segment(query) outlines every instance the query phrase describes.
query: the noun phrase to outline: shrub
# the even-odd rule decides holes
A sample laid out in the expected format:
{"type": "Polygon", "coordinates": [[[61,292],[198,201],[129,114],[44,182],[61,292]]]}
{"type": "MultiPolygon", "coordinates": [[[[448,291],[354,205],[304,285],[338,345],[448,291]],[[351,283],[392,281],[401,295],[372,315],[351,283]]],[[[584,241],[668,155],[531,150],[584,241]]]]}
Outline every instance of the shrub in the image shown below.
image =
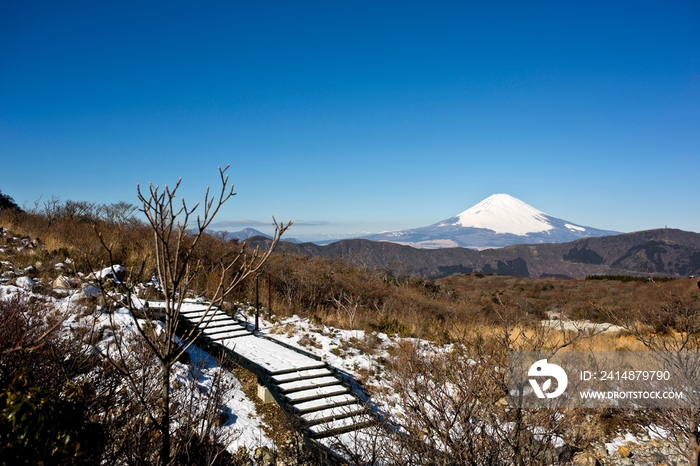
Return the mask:
{"type": "Polygon", "coordinates": [[[67,464],[94,464],[99,454],[104,437],[99,425],[88,421],[85,406],[68,398],[61,399],[54,393],[44,388],[28,386],[24,377],[16,377],[14,382],[0,389],[0,445],[2,445],[2,465],[67,464]]]}

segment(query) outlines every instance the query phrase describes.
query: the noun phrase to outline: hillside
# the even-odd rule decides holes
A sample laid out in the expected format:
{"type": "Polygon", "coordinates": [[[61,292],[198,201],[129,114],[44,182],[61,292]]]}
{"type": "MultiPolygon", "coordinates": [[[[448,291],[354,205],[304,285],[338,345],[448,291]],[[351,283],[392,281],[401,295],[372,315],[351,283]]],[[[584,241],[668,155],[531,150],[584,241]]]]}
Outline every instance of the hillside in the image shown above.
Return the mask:
{"type": "MultiPolygon", "coordinates": [[[[433,279],[457,273],[480,273],[528,277],[540,277],[553,276],[565,278],[581,278],[593,274],[620,275],[637,275],[649,273],[658,276],[681,276],[700,275],[700,234],[674,229],[658,229],[604,237],[586,238],[567,243],[549,244],[514,245],[503,248],[478,251],[463,248],[419,249],[399,244],[358,239],[340,241],[323,246],[310,243],[297,244],[280,243],[276,252],[314,257],[341,258],[364,267],[384,269],[400,275],[412,274],[433,279]]],[[[269,241],[261,237],[253,237],[246,242],[251,246],[263,246],[269,241]]]]}

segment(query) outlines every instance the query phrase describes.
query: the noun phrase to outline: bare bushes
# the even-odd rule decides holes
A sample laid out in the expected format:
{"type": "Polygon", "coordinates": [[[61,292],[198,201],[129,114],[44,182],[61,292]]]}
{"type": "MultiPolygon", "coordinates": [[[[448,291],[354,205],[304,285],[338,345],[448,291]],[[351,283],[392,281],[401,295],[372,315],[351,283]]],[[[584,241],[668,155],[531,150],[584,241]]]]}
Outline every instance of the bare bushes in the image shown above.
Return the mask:
{"type": "MultiPolygon", "coordinates": [[[[156,427],[159,415],[160,383],[160,366],[143,341],[116,321],[117,314],[83,313],[79,308],[69,316],[65,308],[59,313],[51,303],[15,294],[13,298],[0,300],[0,440],[4,448],[0,464],[117,464],[150,465],[159,463],[161,434],[156,427]],[[99,348],[110,356],[101,359],[94,349],[99,348]],[[70,326],[65,320],[70,316],[70,326]]],[[[172,438],[174,464],[205,465],[230,464],[224,447],[237,438],[232,430],[225,436],[221,427],[233,413],[222,413],[223,398],[233,382],[221,368],[208,365],[211,361],[196,360],[188,364],[176,364],[173,368],[173,401],[174,427],[172,438]]]]}
{"type": "Polygon", "coordinates": [[[116,259],[121,263],[126,265],[139,264],[150,255],[148,231],[134,215],[136,209],[133,205],[122,202],[106,205],[70,200],[63,202],[56,198],[52,198],[42,203],[37,202],[34,208],[18,214],[0,210],[0,224],[18,234],[39,241],[38,249],[34,252],[35,260],[55,263],[68,257],[72,258],[78,271],[89,272],[87,258],[92,264],[106,263],[108,257],[94,231],[95,225],[99,225],[99,229],[104,232],[106,241],[114,245],[113,251],[116,259]]]}
{"type": "MultiPolygon", "coordinates": [[[[536,322],[551,318],[619,323],[619,316],[631,315],[641,309],[656,312],[663,310],[668,294],[680,295],[690,290],[697,295],[696,280],[680,279],[662,283],[521,278],[502,276],[482,276],[474,275],[452,276],[432,282],[417,278],[391,277],[377,270],[368,270],[353,266],[344,261],[282,254],[275,254],[268,263],[263,277],[270,275],[272,296],[268,298],[266,285],[261,287],[262,303],[271,302],[274,312],[281,315],[299,314],[331,326],[354,328],[449,342],[474,326],[492,327],[498,323],[497,311],[503,301],[517,310],[521,319],[536,322]],[[614,315],[606,309],[616,309],[614,315]]],[[[241,298],[253,301],[252,280],[241,293],[241,298]]],[[[657,319],[660,326],[672,324],[670,320],[665,323],[657,319]]],[[[673,314],[666,311],[667,320],[673,314]]]]}
{"type": "Polygon", "coordinates": [[[505,395],[493,381],[493,361],[485,355],[478,361],[471,358],[466,347],[461,346],[449,353],[443,353],[433,350],[423,351],[410,342],[401,345],[393,356],[385,374],[395,391],[394,401],[395,407],[400,413],[394,421],[401,427],[401,434],[396,437],[400,446],[392,455],[397,464],[417,464],[427,460],[427,464],[472,464],[477,465],[496,464],[503,459],[503,450],[493,432],[493,428],[487,428],[492,418],[484,408],[493,409],[505,395]]]}
{"type": "Polygon", "coordinates": [[[85,357],[81,352],[81,346],[58,336],[60,326],[65,317],[50,304],[36,298],[15,294],[8,298],[0,299],[0,383],[9,383],[21,373],[29,384],[57,390],[64,386],[70,378],[88,369],[90,364],[85,365],[85,357]]]}
{"type": "Polygon", "coordinates": [[[397,414],[392,420],[398,429],[385,446],[391,464],[410,465],[426,464],[437,465],[455,464],[488,465],[512,464],[525,465],[550,465],[570,462],[575,453],[601,437],[597,412],[573,410],[525,410],[509,402],[507,356],[508,349],[544,347],[534,340],[527,342],[513,340],[503,334],[483,337],[474,334],[448,347],[403,342],[392,356],[384,374],[393,392],[384,395],[397,414]]]}
{"type": "MultiPolygon", "coordinates": [[[[273,308],[277,314],[297,314],[310,317],[327,325],[345,328],[358,328],[408,336],[412,335],[438,339],[444,331],[444,321],[453,311],[444,307],[445,290],[429,286],[433,283],[418,279],[398,281],[380,272],[361,269],[339,260],[274,254],[266,266],[266,274],[270,275],[273,308]]],[[[249,283],[246,296],[252,302],[251,287],[249,283]]]]}
{"type": "MultiPolygon", "coordinates": [[[[137,194],[150,231],[154,264],[153,275],[163,296],[160,324],[156,330],[152,321],[142,321],[135,316],[143,310],[141,302],[134,299],[146,265],[133,270],[122,284],[125,294],[114,294],[99,282],[104,299],[118,305],[123,304],[128,310],[139,341],[158,364],[158,370],[149,372],[158,374],[160,380],[157,413],[150,416],[160,444],[159,465],[168,466],[174,463],[176,452],[171,425],[176,415],[173,399],[172,372],[177,362],[183,357],[223,302],[246,277],[255,275],[262,268],[285,231],[291,224],[275,224],[275,234],[269,249],[248,251],[238,247],[230,248],[231,243],[218,242],[225,247],[222,254],[213,249],[214,238],[206,232],[223,205],[235,195],[227,173],[228,167],[219,170],[220,188],[212,193],[207,186],[203,202],[190,205],[178,195],[181,179],[172,187],[166,185],[162,188],[149,184],[147,192],[137,186],[137,194]],[[195,287],[207,288],[213,284],[207,297],[209,304],[205,305],[198,323],[199,327],[184,328],[179,317],[186,309],[185,300],[195,287]]],[[[130,384],[135,396],[150,413],[154,404],[148,400],[154,389],[138,384],[146,375],[140,367],[133,368],[116,366],[130,384]]],[[[99,239],[112,269],[117,265],[115,247],[99,231],[99,239]]],[[[102,353],[111,361],[128,361],[124,344],[120,339],[114,339],[118,358],[107,352],[102,353]]]]}
{"type": "MultiPolygon", "coordinates": [[[[95,418],[110,434],[110,441],[104,448],[103,457],[108,464],[121,463],[140,465],[152,465],[160,462],[162,435],[157,427],[160,418],[161,384],[162,367],[142,338],[116,324],[106,325],[99,344],[108,357],[104,358],[99,376],[100,390],[110,402],[95,412],[95,418]]],[[[171,408],[172,412],[171,455],[173,464],[212,465],[229,464],[230,456],[225,446],[236,440],[235,433],[225,434],[222,427],[232,413],[225,413],[221,410],[224,400],[224,396],[231,387],[232,382],[219,367],[209,367],[207,360],[195,359],[185,363],[176,363],[170,368],[172,380],[171,408]]]]}
{"type": "Polygon", "coordinates": [[[88,464],[99,459],[102,443],[100,426],[90,420],[91,405],[100,404],[92,392],[90,384],[76,382],[95,367],[98,361],[83,352],[81,343],[59,336],[59,329],[62,319],[52,306],[36,299],[15,295],[9,299],[0,299],[0,442],[3,446],[3,464],[88,464]]]}
{"type": "MultiPolygon", "coordinates": [[[[199,240],[200,244],[193,252],[193,261],[199,265],[191,284],[191,289],[202,296],[212,297],[216,295],[222,273],[221,264],[230,264],[239,261],[246,254],[252,253],[252,251],[246,251],[243,245],[239,243],[237,239],[228,239],[222,234],[203,232],[199,240]]],[[[238,270],[233,268],[225,271],[224,281],[228,283],[235,279],[235,275],[238,270]]]]}
{"type": "MultiPolygon", "coordinates": [[[[72,256],[75,269],[90,278],[95,267],[126,265],[125,274],[117,280],[94,280],[102,293],[103,304],[110,309],[105,318],[111,319],[108,324],[93,321],[94,327],[74,325],[73,338],[55,338],[47,345],[46,331],[37,338],[30,332],[37,328],[32,308],[5,315],[15,318],[7,333],[3,379],[9,379],[20,363],[11,357],[57,349],[55,359],[37,359],[36,370],[49,363],[59,396],[63,396],[63,386],[74,387],[79,379],[79,392],[93,409],[91,417],[110,432],[114,439],[102,452],[105,463],[146,464],[219,464],[227,461],[214,426],[222,422],[220,408],[223,378],[219,377],[205,390],[197,383],[188,383],[199,369],[191,371],[186,377],[175,378],[183,368],[180,362],[194,342],[196,331],[178,331],[180,310],[186,297],[209,290],[208,298],[214,301],[207,311],[212,313],[246,276],[256,273],[272,251],[246,251],[235,243],[205,232],[219,209],[234,194],[224,170],[220,170],[221,190],[218,196],[205,195],[201,216],[196,214],[199,204],[189,208],[176,194],[180,182],[173,189],[150,186],[146,193],[138,192],[148,226],[132,218],[134,208],[122,203],[107,208],[89,203],[49,200],[43,207],[17,217],[10,226],[23,233],[43,237],[40,256],[44,262],[72,256]],[[136,317],[144,314],[136,295],[142,280],[154,277],[165,300],[163,325],[136,317]],[[81,357],[74,364],[59,348],[69,342],[81,357]],[[127,320],[116,310],[125,306],[131,314],[127,320]],[[83,368],[76,367],[78,361],[90,362],[83,368]],[[21,332],[29,335],[25,344],[21,332]]],[[[52,390],[50,377],[40,380],[41,372],[32,373],[31,386],[52,390]]],[[[279,225],[273,246],[289,225],[279,225]]],[[[52,333],[56,329],[45,314],[43,318],[52,333]]]]}
{"type": "Polygon", "coordinates": [[[636,312],[622,315],[614,309],[605,309],[619,319],[630,334],[645,346],[651,360],[670,368],[674,374],[682,376],[685,391],[686,399],[676,407],[665,409],[648,410],[646,414],[652,426],[674,441],[678,452],[687,456],[691,464],[700,464],[700,393],[697,387],[697,381],[700,376],[700,300],[696,288],[689,283],[678,282],[670,291],[667,287],[657,286],[654,291],[666,299],[659,304],[651,303],[640,306],[636,312]]]}

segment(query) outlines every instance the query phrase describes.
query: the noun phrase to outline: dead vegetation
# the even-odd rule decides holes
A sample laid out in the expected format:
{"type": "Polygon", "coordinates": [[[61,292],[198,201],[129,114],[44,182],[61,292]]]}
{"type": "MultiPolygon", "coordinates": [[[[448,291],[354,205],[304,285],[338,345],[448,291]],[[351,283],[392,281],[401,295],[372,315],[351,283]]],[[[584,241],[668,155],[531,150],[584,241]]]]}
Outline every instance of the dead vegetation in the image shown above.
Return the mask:
{"type": "MultiPolygon", "coordinates": [[[[343,261],[281,254],[274,254],[264,269],[263,278],[270,277],[271,288],[261,287],[261,303],[272,308],[274,314],[284,316],[296,314],[333,327],[373,331],[402,336],[412,336],[442,342],[457,339],[475,326],[487,329],[497,324],[497,310],[504,302],[516,309],[521,321],[538,322],[546,319],[583,320],[593,322],[619,324],[623,322],[622,317],[641,313],[640,318],[656,309],[663,309],[671,295],[695,300],[698,293],[697,280],[684,278],[659,283],[638,281],[539,279],[481,275],[457,275],[434,281],[427,281],[417,277],[395,277],[381,272],[354,267],[343,261]]],[[[252,281],[247,281],[238,293],[239,297],[250,302],[254,299],[252,281]]],[[[600,339],[602,345],[617,347],[626,343],[613,341],[607,336],[600,339]]]]}

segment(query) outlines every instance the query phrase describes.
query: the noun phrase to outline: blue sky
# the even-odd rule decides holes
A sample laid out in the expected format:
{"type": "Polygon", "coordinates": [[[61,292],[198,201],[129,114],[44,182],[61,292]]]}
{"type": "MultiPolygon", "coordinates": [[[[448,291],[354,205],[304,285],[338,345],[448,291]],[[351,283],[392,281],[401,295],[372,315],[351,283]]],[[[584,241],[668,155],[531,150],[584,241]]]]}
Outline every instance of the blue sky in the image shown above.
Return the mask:
{"type": "Polygon", "coordinates": [[[217,167],[228,165],[237,193],[217,219],[230,222],[229,231],[270,222],[271,217],[298,222],[288,235],[372,232],[426,226],[459,213],[493,193],[508,193],[551,215],[584,225],[625,232],[667,226],[700,232],[700,5],[696,2],[354,2],[71,2],[0,2],[0,189],[21,204],[49,198],[136,203],[136,183],[173,184],[182,176],[182,194],[190,201],[200,200],[207,185],[218,183],[217,167]]]}

